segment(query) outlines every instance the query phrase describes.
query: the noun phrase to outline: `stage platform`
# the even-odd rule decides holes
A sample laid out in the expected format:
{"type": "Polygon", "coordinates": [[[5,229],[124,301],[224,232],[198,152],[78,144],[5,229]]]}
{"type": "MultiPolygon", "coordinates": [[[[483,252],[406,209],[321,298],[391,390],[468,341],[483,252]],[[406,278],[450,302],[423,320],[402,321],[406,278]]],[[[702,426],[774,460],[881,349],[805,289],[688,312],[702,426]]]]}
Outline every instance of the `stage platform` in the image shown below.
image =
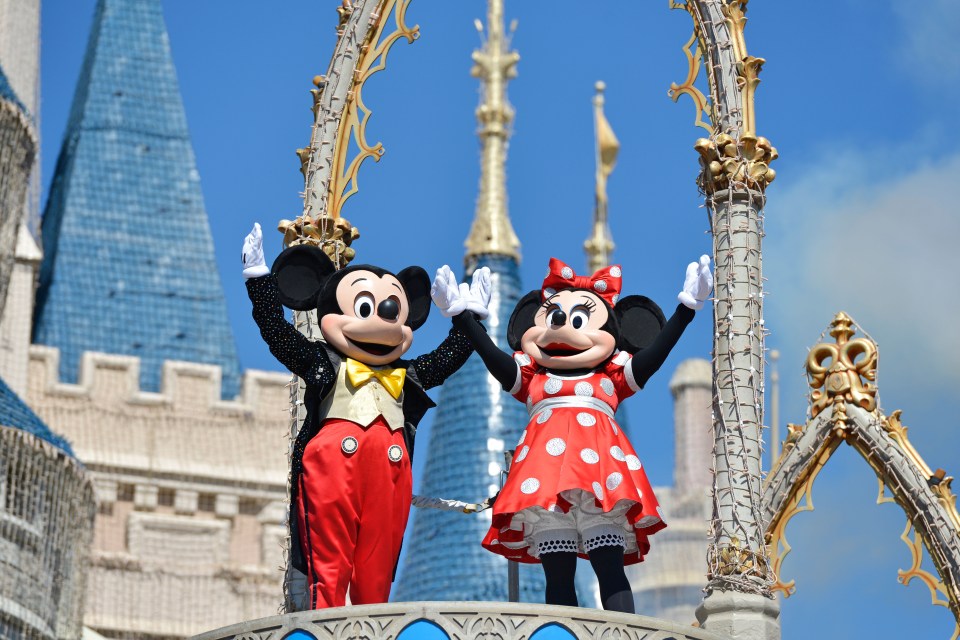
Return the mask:
{"type": "Polygon", "coordinates": [[[194,640],[393,640],[723,640],[723,637],[695,627],[648,617],[585,608],[494,602],[407,602],[356,606],[293,613],[239,623],[195,636],[194,640]]]}

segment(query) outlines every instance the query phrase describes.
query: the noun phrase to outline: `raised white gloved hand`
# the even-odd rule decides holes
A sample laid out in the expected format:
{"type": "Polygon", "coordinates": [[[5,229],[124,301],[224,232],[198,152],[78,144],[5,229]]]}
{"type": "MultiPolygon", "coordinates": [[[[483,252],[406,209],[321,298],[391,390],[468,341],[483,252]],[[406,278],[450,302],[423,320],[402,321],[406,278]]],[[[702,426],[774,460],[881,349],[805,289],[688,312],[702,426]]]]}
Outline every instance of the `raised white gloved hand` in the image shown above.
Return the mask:
{"type": "Polygon", "coordinates": [[[471,297],[469,286],[465,283],[458,284],[456,277],[446,264],[437,271],[431,290],[431,297],[444,317],[451,317],[461,314],[467,307],[467,300],[471,297]]]}
{"type": "Polygon", "coordinates": [[[683,289],[678,295],[678,301],[691,309],[697,310],[702,309],[704,302],[708,297],[713,287],[713,276],[710,270],[710,257],[706,255],[701,255],[699,262],[691,262],[687,267],[683,289]]]}
{"type": "Polygon", "coordinates": [[[243,278],[248,279],[264,276],[271,273],[265,262],[262,246],[262,232],[259,223],[255,223],[253,229],[246,237],[244,241],[242,254],[243,270],[243,278]]]}
{"type": "Polygon", "coordinates": [[[481,319],[486,319],[489,314],[488,308],[490,301],[492,291],[491,278],[491,273],[489,267],[483,267],[474,271],[470,287],[470,296],[467,302],[466,308],[477,315],[481,319]]]}

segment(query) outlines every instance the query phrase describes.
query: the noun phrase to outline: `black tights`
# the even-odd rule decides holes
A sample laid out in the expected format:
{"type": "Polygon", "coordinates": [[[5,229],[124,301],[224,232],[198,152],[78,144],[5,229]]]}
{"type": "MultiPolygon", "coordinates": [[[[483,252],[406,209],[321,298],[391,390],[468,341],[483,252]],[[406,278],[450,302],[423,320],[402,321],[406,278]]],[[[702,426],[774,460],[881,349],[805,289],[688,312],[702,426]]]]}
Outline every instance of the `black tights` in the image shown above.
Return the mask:
{"type": "MultiPolygon", "coordinates": [[[[588,553],[591,564],[598,579],[601,598],[604,609],[629,613],[635,613],[633,597],[630,586],[625,574],[623,560],[624,548],[620,545],[599,547],[588,553]]],[[[579,606],[576,594],[574,581],[576,566],[577,554],[573,552],[552,552],[542,554],[540,558],[546,576],[546,604],[573,606],[579,606]]]]}

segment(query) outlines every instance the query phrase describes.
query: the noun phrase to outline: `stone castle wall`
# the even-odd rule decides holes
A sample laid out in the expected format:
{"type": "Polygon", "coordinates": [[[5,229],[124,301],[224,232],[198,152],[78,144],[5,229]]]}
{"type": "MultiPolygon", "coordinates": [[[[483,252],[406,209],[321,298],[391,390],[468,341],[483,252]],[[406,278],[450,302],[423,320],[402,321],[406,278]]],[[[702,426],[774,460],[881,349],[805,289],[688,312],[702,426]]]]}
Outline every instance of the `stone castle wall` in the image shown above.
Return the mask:
{"type": "Polygon", "coordinates": [[[140,362],[136,357],[85,352],[77,384],[62,383],[57,376],[59,352],[55,348],[31,345],[26,400],[50,427],[70,440],[77,455],[93,475],[98,504],[84,624],[110,637],[181,637],[232,622],[275,614],[282,601],[289,417],[289,374],[247,370],[236,400],[220,400],[221,372],[218,366],[181,362],[164,362],[161,392],[143,392],[138,385],[140,362]]]}

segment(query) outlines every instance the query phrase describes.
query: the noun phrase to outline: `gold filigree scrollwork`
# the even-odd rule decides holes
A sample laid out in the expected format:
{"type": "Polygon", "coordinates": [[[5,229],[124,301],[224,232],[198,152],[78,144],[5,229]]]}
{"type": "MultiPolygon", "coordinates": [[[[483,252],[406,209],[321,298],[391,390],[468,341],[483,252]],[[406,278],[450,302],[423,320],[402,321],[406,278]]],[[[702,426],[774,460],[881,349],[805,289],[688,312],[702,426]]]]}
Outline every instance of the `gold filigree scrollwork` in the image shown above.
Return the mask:
{"type": "MultiPolygon", "coordinates": [[[[766,536],[766,542],[772,570],[777,580],[770,589],[775,592],[779,591],[787,598],[796,591],[795,580],[783,582],[781,569],[785,559],[792,549],[786,537],[786,528],[793,517],[800,513],[814,510],[812,491],[815,480],[840,443],[840,439],[831,436],[825,443],[819,455],[810,467],[802,481],[794,485],[787,500],[787,504],[781,516],[771,523],[766,536]]],[[[803,425],[789,425],[792,434],[797,433],[797,439],[803,430],[803,425]]]]}
{"type": "MultiPolygon", "coordinates": [[[[857,405],[868,411],[875,411],[877,388],[871,382],[875,381],[878,355],[876,345],[866,338],[850,339],[855,332],[852,319],[846,314],[840,311],[831,324],[830,335],[835,338],[836,343],[820,343],[809,352],[806,365],[810,385],[814,390],[811,395],[811,416],[815,417],[828,406],[837,406],[847,402],[857,405]],[[831,361],[828,367],[824,364],[827,360],[831,361]]],[[[835,415],[835,421],[842,419],[835,415]]]]}
{"type": "MultiPolygon", "coordinates": [[[[682,84],[672,83],[667,93],[670,98],[676,103],[682,95],[689,95],[693,101],[696,109],[696,118],[694,124],[703,128],[712,134],[714,126],[709,121],[711,117],[711,106],[708,99],[703,92],[694,85],[700,73],[703,49],[699,31],[695,28],[690,40],[683,46],[682,50],[687,59],[688,67],[687,76],[682,84]],[[707,121],[703,120],[706,114],[707,121]]],[[[671,4],[671,9],[680,7],[671,4]]]]}
{"type": "Polygon", "coordinates": [[[744,133],[739,142],[727,134],[721,134],[712,139],[701,138],[696,141],[694,147],[701,157],[702,172],[698,180],[706,193],[711,194],[735,185],[742,185],[762,192],[775,178],[776,174],[768,165],[778,157],[778,152],[766,138],[744,133]]]}
{"type": "Polygon", "coordinates": [[[745,15],[748,2],[741,0],[734,0],[723,5],[722,10],[727,27],[730,33],[734,57],[737,62],[738,85],[740,89],[742,98],[742,126],[745,135],[755,135],[756,128],[755,111],[755,92],[760,81],[759,74],[765,59],[748,55],[744,34],[747,19],[745,15]]]}
{"type": "Polygon", "coordinates": [[[956,503],[956,496],[952,491],[952,482],[954,478],[947,475],[943,469],[932,470],[914,447],[907,437],[908,428],[901,421],[902,410],[896,410],[882,421],[882,427],[892,440],[894,440],[910,461],[920,472],[926,478],[931,490],[944,508],[951,525],[960,533],[960,514],[957,510],[956,503]]]}
{"type": "MultiPolygon", "coordinates": [[[[898,582],[905,586],[909,585],[912,580],[918,579],[930,590],[931,604],[950,609],[950,597],[944,581],[922,568],[925,546],[922,537],[908,517],[904,530],[900,537],[909,550],[911,559],[910,568],[898,570],[898,582]]],[[[889,503],[897,504],[896,499],[887,493],[883,478],[878,478],[879,489],[877,501],[878,505],[889,503]]],[[[950,640],[958,640],[960,636],[960,621],[957,621],[950,640]]]]}
{"type": "Polygon", "coordinates": [[[346,200],[359,190],[358,175],[359,169],[364,160],[371,157],[378,162],[384,151],[381,143],[369,144],[366,135],[366,127],[373,112],[363,103],[362,90],[365,82],[374,74],[386,68],[387,56],[394,43],[402,37],[411,43],[419,37],[419,26],[408,27],[405,22],[406,11],[410,0],[385,0],[371,19],[377,20],[375,28],[371,30],[369,39],[361,49],[361,56],[354,74],[355,81],[337,134],[333,171],[330,182],[326,215],[332,218],[338,218],[346,200]],[[389,35],[383,36],[390,15],[394,15],[395,29],[389,35]],[[360,151],[348,162],[348,152],[352,140],[360,151]]]}

